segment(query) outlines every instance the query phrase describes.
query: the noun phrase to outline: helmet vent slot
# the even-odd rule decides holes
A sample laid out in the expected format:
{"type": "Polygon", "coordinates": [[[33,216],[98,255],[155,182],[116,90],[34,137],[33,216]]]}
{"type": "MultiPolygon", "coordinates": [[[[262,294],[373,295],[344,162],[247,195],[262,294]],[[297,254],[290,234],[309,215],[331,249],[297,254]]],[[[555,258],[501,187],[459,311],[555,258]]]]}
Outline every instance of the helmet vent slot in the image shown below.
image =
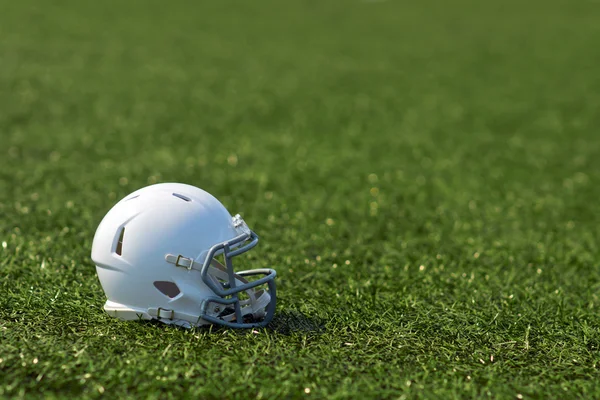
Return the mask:
{"type": "Polygon", "coordinates": [[[163,294],[170,298],[173,298],[179,295],[181,292],[177,285],[173,282],[165,281],[156,281],[153,283],[157,290],[158,290],[163,294]]]}
{"type": "Polygon", "coordinates": [[[128,198],[124,201],[129,201],[139,197],[141,195],[137,195],[133,196],[129,198],[128,198]]]}
{"type": "Polygon", "coordinates": [[[121,256],[122,254],[123,242],[125,229],[124,226],[121,230],[115,251],[117,255],[121,256]]]}
{"type": "Polygon", "coordinates": [[[173,193],[173,197],[174,196],[183,200],[187,202],[190,202],[191,200],[190,198],[185,196],[178,193],[173,193]]]}

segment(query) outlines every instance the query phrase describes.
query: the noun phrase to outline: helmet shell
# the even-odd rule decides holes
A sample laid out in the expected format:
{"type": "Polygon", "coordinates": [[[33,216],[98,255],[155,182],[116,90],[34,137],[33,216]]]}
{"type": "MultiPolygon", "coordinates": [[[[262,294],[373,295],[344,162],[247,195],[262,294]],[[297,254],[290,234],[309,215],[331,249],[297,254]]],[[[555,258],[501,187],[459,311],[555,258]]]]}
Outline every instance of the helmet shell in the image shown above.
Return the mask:
{"type": "Polygon", "coordinates": [[[190,185],[175,183],[164,183],[145,187],[130,194],[116,204],[107,214],[98,227],[93,240],[92,259],[95,263],[99,279],[108,299],[104,309],[124,319],[151,318],[147,313],[148,306],[179,310],[184,313],[198,315],[201,302],[215,293],[204,283],[198,270],[176,267],[165,260],[165,254],[186,255],[202,265],[210,248],[215,245],[235,238],[237,234],[230,213],[217,199],[205,191],[190,185]],[[181,292],[171,299],[155,287],[155,282],[173,282],[181,292]]]}

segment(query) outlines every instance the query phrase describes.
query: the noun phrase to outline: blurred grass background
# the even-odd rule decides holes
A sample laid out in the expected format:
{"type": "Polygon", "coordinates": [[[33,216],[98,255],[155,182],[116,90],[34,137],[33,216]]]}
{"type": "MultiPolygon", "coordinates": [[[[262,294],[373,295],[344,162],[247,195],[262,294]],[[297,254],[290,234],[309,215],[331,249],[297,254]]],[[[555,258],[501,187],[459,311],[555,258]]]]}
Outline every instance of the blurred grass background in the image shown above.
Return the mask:
{"type": "Polygon", "coordinates": [[[243,1],[15,2],[0,2],[0,397],[87,397],[316,398],[510,397],[539,398],[598,397],[598,266],[600,150],[600,3],[590,1],[479,2],[475,1],[243,1]],[[101,218],[118,199],[143,185],[169,181],[191,183],[216,195],[232,213],[241,212],[262,241],[244,263],[277,268],[280,302],[273,326],[257,332],[187,331],[151,324],[125,323],[108,318],[100,308],[105,300],[89,256],[93,233],[101,218]]]}

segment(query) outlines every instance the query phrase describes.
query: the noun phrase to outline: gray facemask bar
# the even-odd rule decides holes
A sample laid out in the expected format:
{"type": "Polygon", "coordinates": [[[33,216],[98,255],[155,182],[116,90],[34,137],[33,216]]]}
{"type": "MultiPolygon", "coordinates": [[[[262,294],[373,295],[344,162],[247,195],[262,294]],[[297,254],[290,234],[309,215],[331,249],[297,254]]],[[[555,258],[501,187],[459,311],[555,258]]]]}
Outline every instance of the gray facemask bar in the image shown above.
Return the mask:
{"type": "Polygon", "coordinates": [[[272,319],[275,311],[276,303],[276,291],[274,279],[276,275],[275,269],[256,269],[235,273],[233,269],[232,258],[241,254],[251,249],[257,245],[259,238],[252,230],[250,233],[245,233],[230,240],[211,247],[204,261],[201,271],[201,277],[204,283],[212,289],[219,297],[210,297],[204,304],[201,318],[210,322],[234,328],[243,328],[262,327],[267,325],[272,319]],[[266,310],[265,318],[262,321],[254,323],[248,323],[238,322],[243,320],[238,294],[242,292],[264,284],[268,284],[268,292],[271,298],[266,310]],[[222,250],[225,261],[225,265],[229,279],[229,283],[224,288],[216,284],[213,280],[208,277],[209,268],[216,253],[222,250]],[[233,322],[225,321],[219,318],[210,316],[205,314],[206,308],[211,301],[225,305],[234,305],[235,313],[237,322],[233,322]],[[266,275],[257,280],[236,286],[236,280],[235,275],[241,276],[262,275],[266,275]],[[231,247],[247,241],[251,242],[232,251],[231,247]],[[232,297],[228,299],[224,299],[228,296],[232,297]]]}

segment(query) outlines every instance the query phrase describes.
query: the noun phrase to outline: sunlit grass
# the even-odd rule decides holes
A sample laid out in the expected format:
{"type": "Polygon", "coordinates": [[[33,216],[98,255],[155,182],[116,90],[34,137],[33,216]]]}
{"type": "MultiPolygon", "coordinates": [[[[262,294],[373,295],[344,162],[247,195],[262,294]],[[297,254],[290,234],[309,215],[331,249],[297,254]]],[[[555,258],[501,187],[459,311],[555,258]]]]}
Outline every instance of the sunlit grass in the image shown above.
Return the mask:
{"type": "Polygon", "coordinates": [[[374,2],[310,1],[85,3],[72,1],[30,3],[2,1],[0,19],[0,396],[11,398],[49,397],[174,398],[461,398],[465,397],[524,398],[598,398],[599,327],[600,103],[600,6],[592,2],[453,2],[374,2]],[[122,322],[109,318],[101,309],[105,299],[89,257],[94,229],[116,200],[147,184],[171,181],[194,184],[216,195],[232,213],[240,212],[262,239],[240,265],[277,268],[279,301],[276,320],[266,329],[243,331],[208,329],[188,331],[153,323],[122,322]]]}

